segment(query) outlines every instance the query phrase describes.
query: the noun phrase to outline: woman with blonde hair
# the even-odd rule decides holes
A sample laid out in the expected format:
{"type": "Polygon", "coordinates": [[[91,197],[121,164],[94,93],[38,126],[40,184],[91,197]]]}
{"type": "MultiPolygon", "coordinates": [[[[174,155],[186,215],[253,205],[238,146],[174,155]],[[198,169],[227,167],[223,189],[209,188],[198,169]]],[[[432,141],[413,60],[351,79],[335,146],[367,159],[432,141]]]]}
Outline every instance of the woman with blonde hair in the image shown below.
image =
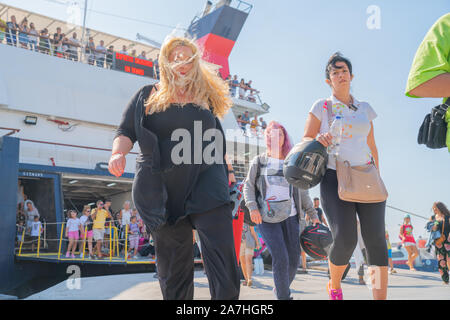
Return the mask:
{"type": "Polygon", "coordinates": [[[80,258],[84,258],[84,253],[83,249],[85,246],[86,239],[87,240],[89,253],[89,258],[93,258],[93,221],[91,215],[91,208],[88,204],[83,207],[81,218],[80,216],[80,221],[82,225],[82,230],[79,243],[80,258]]]}
{"type": "Polygon", "coordinates": [[[131,100],[125,111],[114,140],[112,153],[109,163],[109,171],[116,176],[122,175],[126,164],[125,157],[137,140],[141,151],[136,161],[136,172],[132,189],[133,202],[151,232],[156,246],[157,270],[164,299],[193,299],[194,276],[192,229],[196,229],[200,237],[205,270],[209,281],[211,298],[229,300],[239,298],[239,275],[232,231],[232,217],[228,185],[235,181],[231,165],[226,164],[225,136],[219,120],[226,114],[232,105],[227,84],[201,60],[201,52],[192,40],[181,37],[171,37],[164,42],[159,55],[160,80],[159,84],[143,86],[131,100]]]}

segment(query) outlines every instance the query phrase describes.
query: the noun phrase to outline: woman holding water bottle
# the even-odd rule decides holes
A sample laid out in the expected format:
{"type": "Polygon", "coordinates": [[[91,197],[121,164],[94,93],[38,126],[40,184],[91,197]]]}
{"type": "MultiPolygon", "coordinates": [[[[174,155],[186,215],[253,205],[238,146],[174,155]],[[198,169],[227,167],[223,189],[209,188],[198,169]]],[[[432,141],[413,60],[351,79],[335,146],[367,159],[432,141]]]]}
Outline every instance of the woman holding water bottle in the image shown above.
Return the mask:
{"type": "Polygon", "coordinates": [[[362,236],[366,247],[370,269],[369,273],[374,274],[375,282],[372,291],[374,299],[387,299],[388,258],[385,237],[385,208],[386,202],[370,203],[364,203],[344,201],[339,198],[335,155],[342,160],[346,160],[353,166],[369,164],[373,162],[379,171],[379,158],[374,136],[373,121],[377,115],[370,105],[366,102],[359,101],[350,94],[350,88],[353,78],[351,62],[337,52],[329,60],[326,66],[326,82],[332,90],[332,95],[327,99],[321,99],[315,102],[310,111],[306,123],[303,139],[315,139],[323,145],[328,148],[329,158],[327,169],[320,186],[321,197],[323,208],[329,222],[333,238],[333,243],[329,256],[330,280],[327,286],[328,295],[331,300],[343,300],[341,284],[342,277],[357,243],[357,214],[360,221],[362,236]],[[329,114],[333,119],[327,119],[329,114]],[[332,126],[328,124],[333,120],[332,126]]]}

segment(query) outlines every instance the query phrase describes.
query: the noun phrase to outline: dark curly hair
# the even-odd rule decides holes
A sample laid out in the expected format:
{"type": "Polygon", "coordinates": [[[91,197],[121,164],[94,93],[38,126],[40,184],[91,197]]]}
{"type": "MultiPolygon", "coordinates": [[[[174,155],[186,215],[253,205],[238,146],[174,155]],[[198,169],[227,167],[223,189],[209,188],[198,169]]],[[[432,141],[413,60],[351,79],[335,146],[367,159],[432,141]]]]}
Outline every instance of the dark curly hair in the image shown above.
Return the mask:
{"type": "Polygon", "coordinates": [[[450,216],[450,212],[447,207],[446,207],[444,203],[440,202],[436,202],[432,205],[435,207],[445,216],[450,216]]]}
{"type": "Polygon", "coordinates": [[[325,74],[327,79],[330,80],[330,72],[332,68],[339,69],[343,67],[341,67],[336,66],[337,61],[338,62],[344,62],[347,66],[349,70],[351,75],[352,75],[352,65],[349,59],[345,58],[340,52],[335,52],[329,59],[326,66],[325,74]]]}

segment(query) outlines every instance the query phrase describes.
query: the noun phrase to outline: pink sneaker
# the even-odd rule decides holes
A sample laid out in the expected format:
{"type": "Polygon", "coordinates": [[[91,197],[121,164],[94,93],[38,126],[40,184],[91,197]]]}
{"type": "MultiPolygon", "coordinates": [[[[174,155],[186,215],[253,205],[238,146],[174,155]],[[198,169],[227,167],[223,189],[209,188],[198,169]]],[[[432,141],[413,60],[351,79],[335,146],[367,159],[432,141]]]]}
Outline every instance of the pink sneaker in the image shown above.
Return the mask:
{"type": "Polygon", "coordinates": [[[330,300],[343,300],[343,296],[342,289],[338,289],[338,290],[331,289],[330,285],[331,279],[327,284],[327,290],[329,297],[330,300]]]}
{"type": "Polygon", "coordinates": [[[76,258],[74,254],[71,254],[71,258],[74,259],[76,258]]]}
{"type": "Polygon", "coordinates": [[[67,258],[71,257],[70,256],[70,253],[68,251],[65,256],[67,258]]]}

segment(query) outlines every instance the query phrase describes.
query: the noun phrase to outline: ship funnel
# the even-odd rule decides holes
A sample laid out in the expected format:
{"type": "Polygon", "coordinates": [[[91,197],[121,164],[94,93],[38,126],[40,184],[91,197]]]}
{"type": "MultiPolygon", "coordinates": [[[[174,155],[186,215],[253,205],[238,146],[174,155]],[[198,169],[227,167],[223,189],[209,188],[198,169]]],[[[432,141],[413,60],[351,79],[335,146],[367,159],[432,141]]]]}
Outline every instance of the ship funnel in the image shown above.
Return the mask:
{"type": "Polygon", "coordinates": [[[188,29],[188,33],[192,38],[196,39],[197,44],[203,49],[203,60],[221,66],[219,71],[224,80],[229,74],[229,64],[228,59],[236,41],[253,6],[243,1],[238,0],[236,6],[231,5],[232,1],[228,0],[220,0],[211,12],[212,2],[208,1],[202,16],[194,18],[188,29]]]}

